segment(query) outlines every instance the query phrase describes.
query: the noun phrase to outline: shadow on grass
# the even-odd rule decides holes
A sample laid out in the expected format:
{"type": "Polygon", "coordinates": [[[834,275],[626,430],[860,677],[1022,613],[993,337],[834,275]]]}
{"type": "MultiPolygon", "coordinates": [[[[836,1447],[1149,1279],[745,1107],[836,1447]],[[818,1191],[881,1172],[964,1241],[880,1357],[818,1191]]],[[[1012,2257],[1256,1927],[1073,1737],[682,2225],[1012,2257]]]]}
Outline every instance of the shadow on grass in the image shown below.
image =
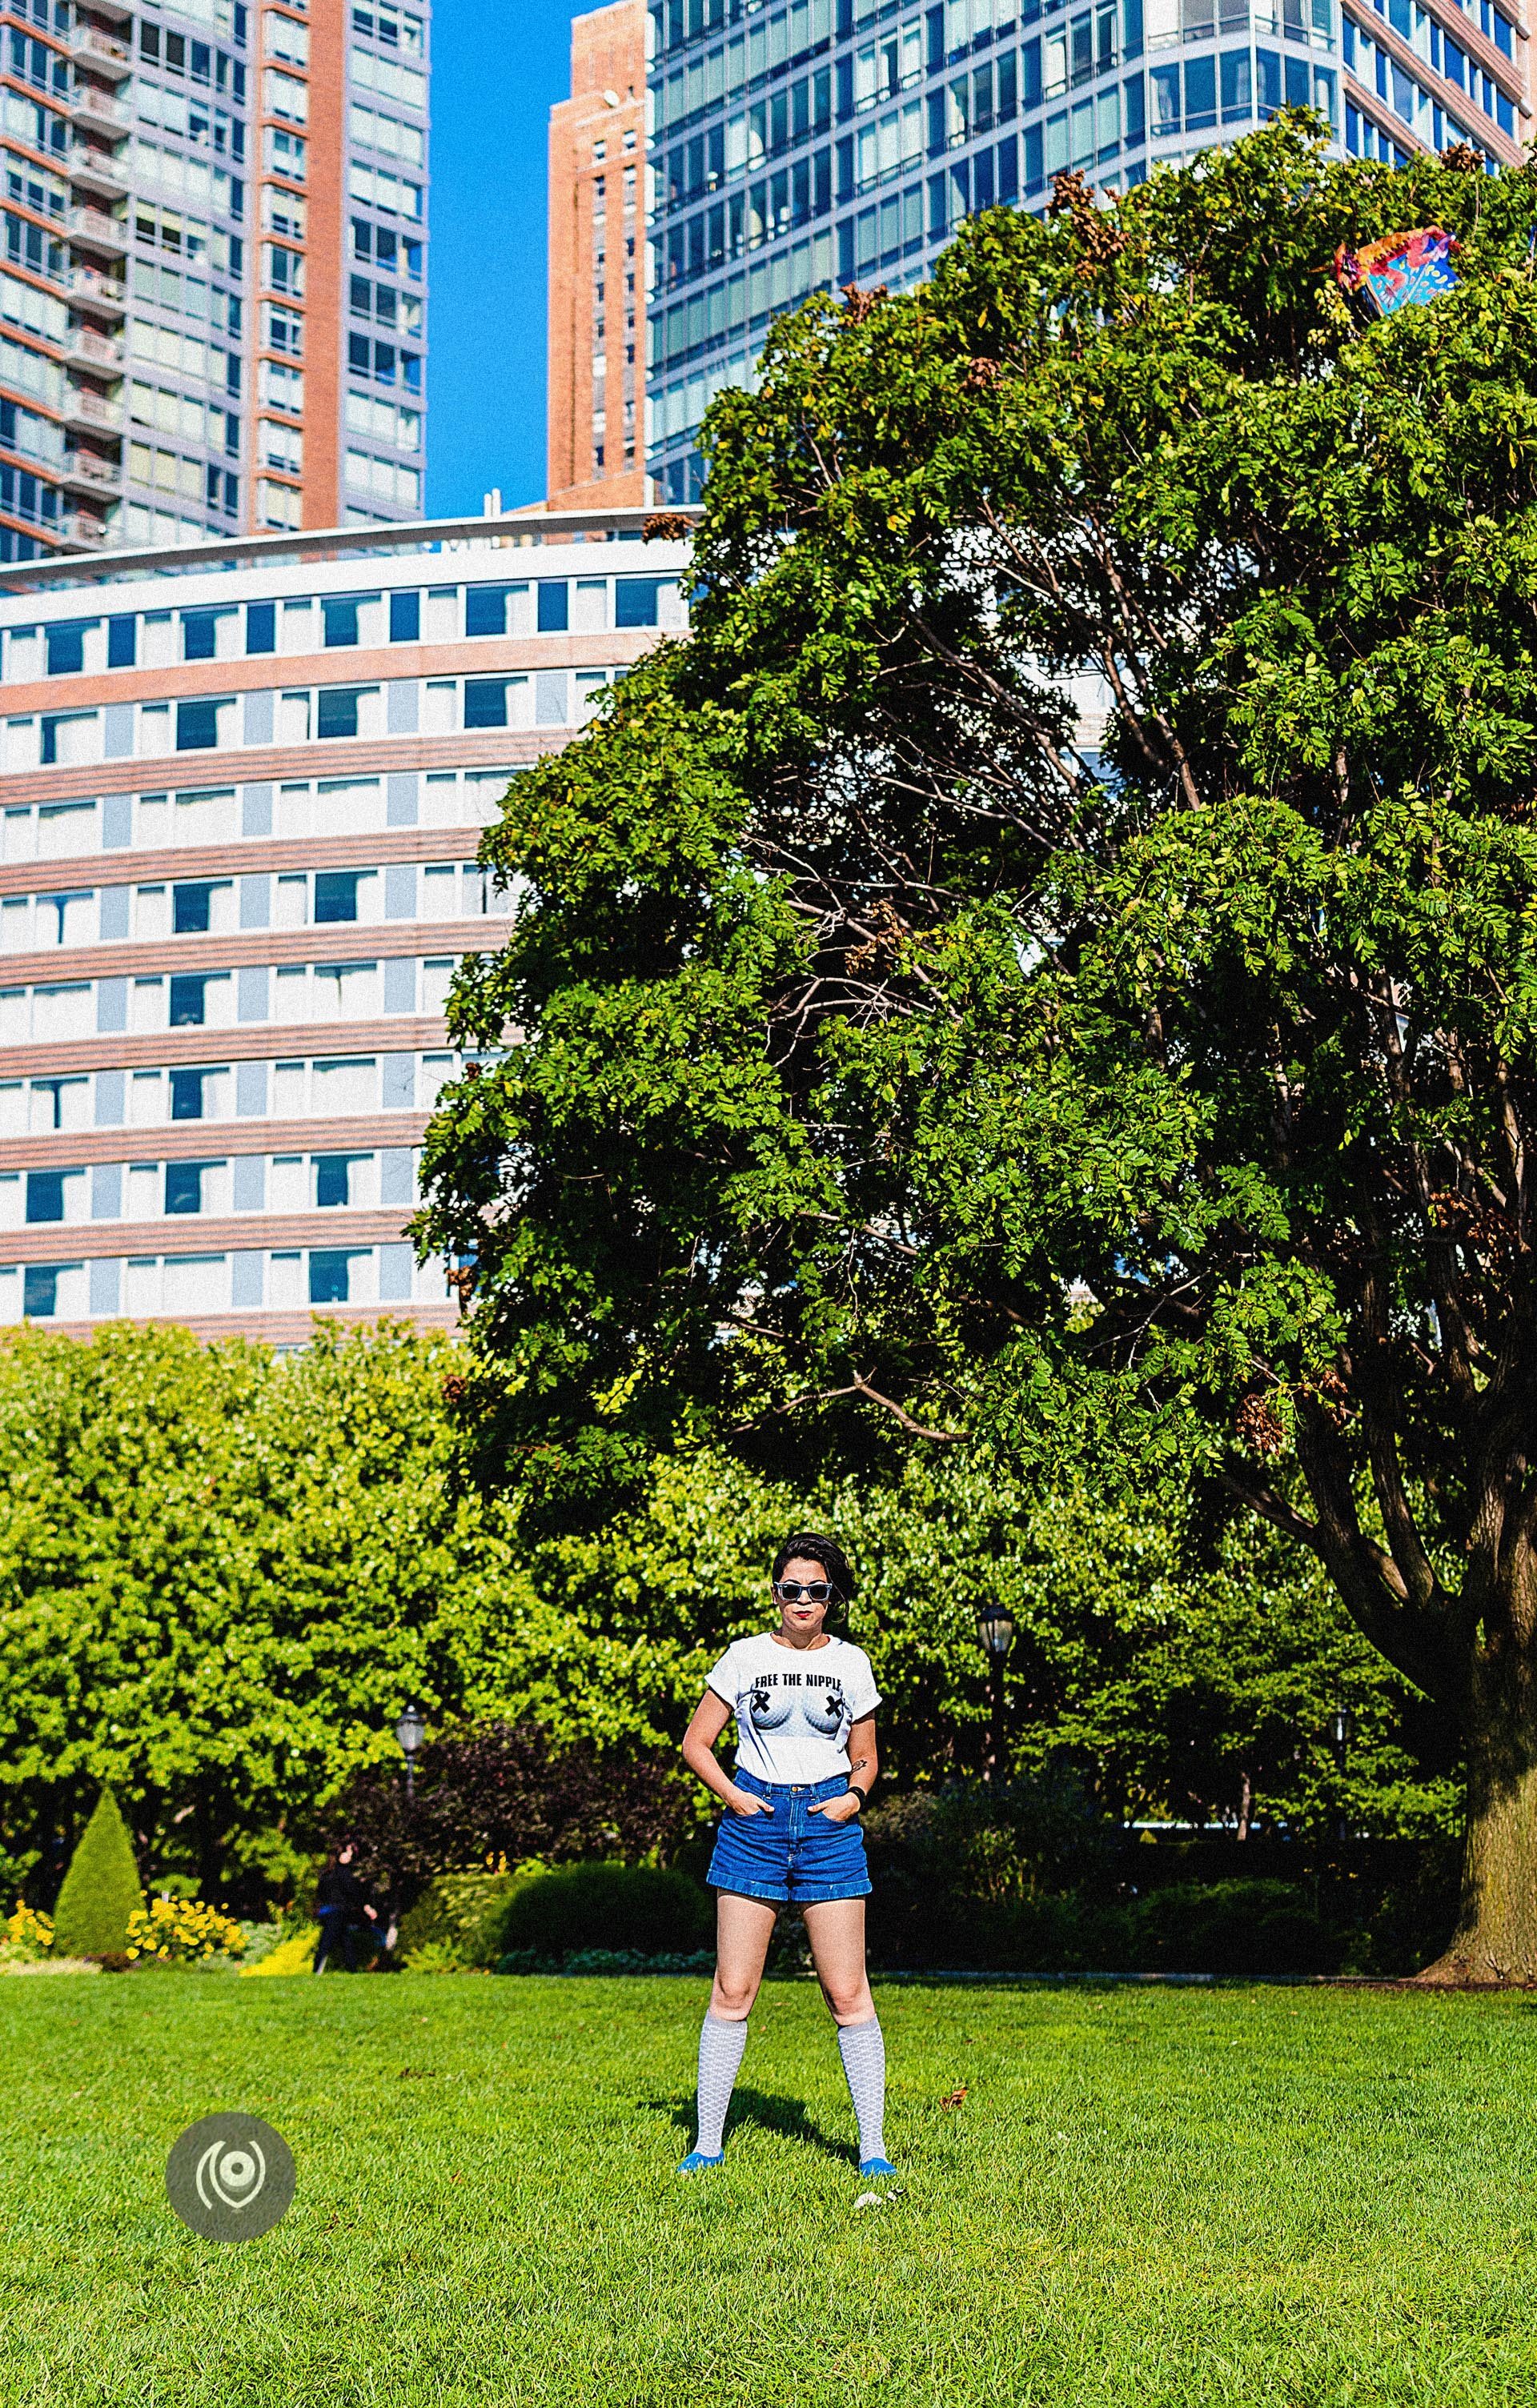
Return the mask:
{"type": "MultiPolygon", "coordinates": [[[[852,2144],[833,2139],[811,2119],[802,2101],[740,2085],[735,2090],[725,2129],[726,2140],[744,2127],[753,2126],[817,2149],[841,2165],[858,2165],[857,2152],[852,2144]]],[[[674,2098],[652,2098],[639,2102],[645,2109],[665,2114],[682,2135],[691,2137],[694,2130],[694,2100],[674,2098]]]]}

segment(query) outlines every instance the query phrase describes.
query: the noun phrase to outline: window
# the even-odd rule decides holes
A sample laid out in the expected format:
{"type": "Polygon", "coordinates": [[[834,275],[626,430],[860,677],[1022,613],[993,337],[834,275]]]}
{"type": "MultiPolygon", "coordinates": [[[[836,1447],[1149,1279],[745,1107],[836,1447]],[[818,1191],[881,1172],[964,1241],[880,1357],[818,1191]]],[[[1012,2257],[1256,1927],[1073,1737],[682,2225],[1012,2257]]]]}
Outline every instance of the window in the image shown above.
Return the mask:
{"type": "Polygon", "coordinates": [[[302,125],[308,119],[308,86],[297,79],[275,69],[267,71],[264,80],[266,111],[270,116],[302,125]]]}
{"type": "Polygon", "coordinates": [[[391,593],[390,601],[390,642],[416,642],[420,640],[420,594],[413,591],[391,593]]]}
{"type": "Polygon", "coordinates": [[[300,476],[303,470],[304,442],[302,430],[275,421],[265,420],[260,423],[258,437],[259,464],[293,476],[300,476]]]}
{"type": "Polygon", "coordinates": [[[276,243],[266,245],[266,281],[273,291],[297,297],[304,294],[304,255],[276,243]]]}
{"type": "Polygon", "coordinates": [[[63,1221],[64,1215],[64,1174],[60,1171],[40,1170],[27,1173],[25,1216],[27,1224],[63,1221]]]}
{"type": "Polygon", "coordinates": [[[269,171],[287,176],[297,181],[305,181],[307,147],[304,137],[282,127],[267,127],[265,132],[264,144],[265,163],[269,171]]]}
{"type": "Polygon", "coordinates": [[[316,1156],[316,1205],[323,1209],[338,1206],[346,1206],[349,1202],[350,1157],[344,1156],[316,1156]]]}
{"type": "Polygon", "coordinates": [[[265,360],[260,364],[259,393],[261,401],[266,406],[283,410],[296,416],[302,414],[304,404],[304,375],[302,370],[278,361],[265,360]]]}
{"type": "Polygon", "coordinates": [[[165,1165],[164,1210],[166,1215],[200,1213],[202,1206],[202,1177],[206,1165],[195,1163],[173,1162],[165,1165]]]}
{"type": "Polygon", "coordinates": [[[215,699],[200,697],[180,701],[177,706],[177,750],[212,749],[217,746],[219,704],[215,699]]]}
{"type": "Polygon", "coordinates": [[[507,725],[507,681],[499,679],[473,679],[466,681],[464,694],[464,724],[466,728],[489,727],[501,728],[507,725]]]}
{"type": "Polygon", "coordinates": [[[30,1318],[52,1318],[57,1311],[57,1284],[60,1273],[58,1266],[26,1266],[23,1271],[23,1314],[30,1318]]]}
{"type": "Polygon", "coordinates": [[[266,24],[266,55],[307,68],[309,62],[309,30],[306,25],[274,13],[267,13],[266,24]]]}
{"type": "Polygon", "coordinates": [[[359,872],[323,871],[316,873],[314,883],[314,920],[316,924],[355,922],[358,917],[357,894],[359,872]]]}
{"type": "Polygon", "coordinates": [[[210,924],[210,911],[213,888],[211,882],[201,882],[194,883],[177,884],[173,888],[173,934],[208,933],[210,924]]]}
{"type": "Polygon", "coordinates": [[[358,734],[358,708],[360,689],[321,688],[318,693],[316,732],[318,739],[354,737],[358,734]]]}
{"type": "Polygon", "coordinates": [[[565,632],[568,625],[567,587],[566,581],[541,581],[538,587],[538,627],[539,632],[565,632]]]}
{"type": "Polygon", "coordinates": [[[351,1254],[345,1251],[315,1250],[309,1254],[309,1299],[312,1304],[344,1303],[348,1300],[351,1254]]]}
{"type": "Polygon", "coordinates": [[[204,1115],[204,1071],[200,1069],[171,1068],[170,1074],[170,1117],[172,1121],[200,1120],[204,1115]]]}
{"type": "Polygon", "coordinates": [[[268,347],[275,351],[299,357],[303,350],[303,318],[292,311],[269,303],[266,308],[268,347]]]}
{"type": "Polygon", "coordinates": [[[40,724],[40,760],[42,766],[65,765],[83,762],[93,755],[93,741],[97,736],[98,714],[93,711],[43,716],[40,724]]]}
{"type": "Polygon", "coordinates": [[[466,637],[500,636],[506,633],[506,610],[508,589],[500,586],[472,585],[466,590],[466,637]]]}
{"type": "Polygon", "coordinates": [[[276,605],[270,601],[252,603],[247,606],[246,627],[246,650],[248,654],[272,654],[275,651],[275,625],[276,605]]]}
{"type": "Polygon", "coordinates": [[[183,657],[189,661],[213,659],[216,655],[217,613],[211,610],[188,610],[182,612],[183,657]]]}
{"type": "Polygon", "coordinates": [[[172,976],[169,982],[169,1024],[170,1027],[204,1025],[206,1014],[206,978],[197,975],[181,974],[172,976]]]}
{"type": "Polygon", "coordinates": [[[622,578],[615,580],[615,625],[619,628],[655,627],[658,623],[658,596],[659,580],[622,578]]]}
{"type": "Polygon", "coordinates": [[[263,224],[266,231],[300,242],[307,240],[307,202],[304,196],[293,194],[275,187],[266,187],[263,194],[263,224]]]}
{"type": "Polygon", "coordinates": [[[135,666],[136,655],[136,621],[133,616],[111,617],[108,623],[108,667],[135,666]]]}
{"type": "Polygon", "coordinates": [[[324,597],[322,603],[323,624],[323,642],[326,649],[356,646],[359,640],[358,626],[358,604],[356,599],[324,597]]]}
{"type": "Polygon", "coordinates": [[[81,622],[50,626],[46,629],[47,675],[80,674],[84,666],[83,654],[85,627],[81,622]]]}

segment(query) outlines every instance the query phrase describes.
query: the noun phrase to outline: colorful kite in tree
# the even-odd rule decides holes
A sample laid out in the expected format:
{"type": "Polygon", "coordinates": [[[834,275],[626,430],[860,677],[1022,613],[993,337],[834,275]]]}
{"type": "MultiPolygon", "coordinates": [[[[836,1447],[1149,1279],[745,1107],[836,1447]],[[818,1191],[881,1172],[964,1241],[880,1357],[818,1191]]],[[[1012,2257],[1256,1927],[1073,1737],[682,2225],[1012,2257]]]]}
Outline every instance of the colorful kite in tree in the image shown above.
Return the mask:
{"type": "Polygon", "coordinates": [[[1458,280],[1451,255],[1459,248],[1455,237],[1437,225],[1386,236],[1355,251],[1342,245],[1335,256],[1335,273],[1340,288],[1348,294],[1361,296],[1375,314],[1386,317],[1407,304],[1428,301],[1455,288],[1458,280]]]}

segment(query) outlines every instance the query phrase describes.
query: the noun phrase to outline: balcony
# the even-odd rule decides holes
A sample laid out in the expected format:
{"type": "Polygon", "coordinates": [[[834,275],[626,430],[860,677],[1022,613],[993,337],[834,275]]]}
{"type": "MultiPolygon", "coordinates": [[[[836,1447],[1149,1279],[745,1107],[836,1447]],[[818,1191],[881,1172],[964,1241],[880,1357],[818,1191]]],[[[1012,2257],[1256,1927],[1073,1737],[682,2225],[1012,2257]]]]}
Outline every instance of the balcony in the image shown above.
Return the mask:
{"type": "Polygon", "coordinates": [[[97,193],[109,199],[125,196],[130,180],[126,167],[113,153],[92,144],[77,142],[71,148],[68,165],[69,179],[75,186],[97,193]]]}
{"type": "Polygon", "coordinates": [[[76,451],[66,454],[60,479],[61,485],[74,491],[115,498],[122,482],[122,465],[93,453],[76,451]]]}
{"type": "Polygon", "coordinates": [[[65,340],[65,358],[69,365],[104,375],[114,376],[121,374],[123,363],[123,351],[121,342],[101,334],[96,328],[81,324],[71,327],[65,340]]]}
{"type": "Polygon", "coordinates": [[[67,104],[70,116],[76,122],[111,137],[122,136],[131,129],[133,121],[130,111],[117,97],[99,85],[82,83],[77,86],[67,104]]]}
{"type": "Polygon", "coordinates": [[[123,421],[122,402],[109,399],[88,387],[74,386],[66,391],[60,413],[65,427],[96,435],[114,437],[121,436],[123,421]]]}
{"type": "Polygon", "coordinates": [[[128,246],[129,231],[126,220],[115,219],[105,211],[87,206],[71,209],[65,222],[72,243],[117,256],[125,255],[128,246]]]}
{"type": "Polygon", "coordinates": [[[77,24],[69,38],[70,54],[78,65],[88,68],[110,81],[121,83],[132,75],[132,52],[127,45],[118,41],[94,25],[77,24]]]}
{"type": "Polygon", "coordinates": [[[106,518],[94,512],[78,509],[64,514],[55,522],[53,531],[62,541],[69,545],[84,548],[99,548],[107,539],[108,530],[106,518]]]}
{"type": "Polygon", "coordinates": [[[78,308],[110,321],[122,321],[126,313],[127,287],[122,280],[106,276],[93,266],[75,265],[65,280],[67,288],[78,308]]]}

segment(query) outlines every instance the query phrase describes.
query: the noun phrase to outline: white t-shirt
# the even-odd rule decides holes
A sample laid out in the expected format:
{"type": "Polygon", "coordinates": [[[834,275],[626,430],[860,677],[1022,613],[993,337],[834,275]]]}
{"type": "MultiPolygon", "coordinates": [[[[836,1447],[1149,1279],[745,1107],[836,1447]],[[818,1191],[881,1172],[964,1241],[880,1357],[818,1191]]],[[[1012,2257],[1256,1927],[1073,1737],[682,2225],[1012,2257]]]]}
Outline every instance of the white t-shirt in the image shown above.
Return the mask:
{"type": "Polygon", "coordinates": [[[738,1724],[738,1767],[771,1784],[814,1784],[849,1774],[848,1737],[853,1723],[870,1713],[881,1700],[869,1658],[861,1649],[833,1636],[822,1646],[802,1650],[780,1643],[768,1633],[734,1641],[708,1675],[708,1687],[731,1708],[738,1724]]]}

